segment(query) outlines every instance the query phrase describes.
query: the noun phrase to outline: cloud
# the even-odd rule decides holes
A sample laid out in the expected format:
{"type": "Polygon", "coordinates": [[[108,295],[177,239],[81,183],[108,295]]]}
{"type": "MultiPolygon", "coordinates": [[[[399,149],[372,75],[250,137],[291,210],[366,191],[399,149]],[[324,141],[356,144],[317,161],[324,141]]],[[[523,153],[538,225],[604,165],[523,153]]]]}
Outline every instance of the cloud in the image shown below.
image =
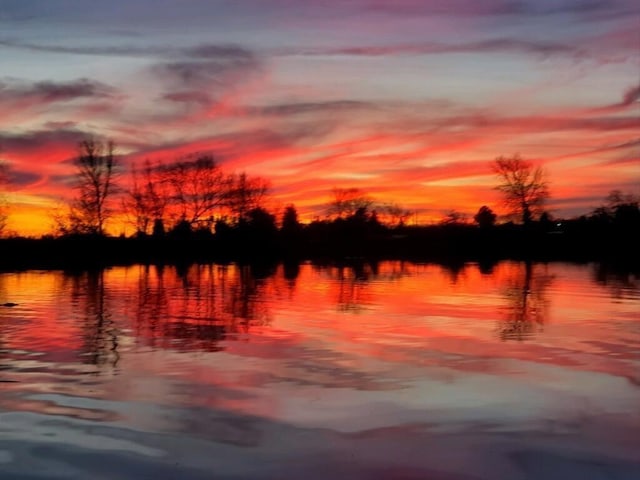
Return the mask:
{"type": "Polygon", "coordinates": [[[187,141],[183,140],[150,145],[146,147],[141,146],[132,157],[132,161],[137,161],[144,158],[162,159],[169,161],[193,152],[205,152],[213,154],[217,159],[225,162],[230,159],[246,156],[251,156],[254,164],[259,163],[257,157],[272,151],[279,151],[289,148],[296,138],[291,136],[284,135],[280,132],[264,129],[241,130],[225,134],[215,135],[209,135],[187,141]]]}
{"type": "Polygon", "coordinates": [[[592,115],[612,113],[613,114],[625,111],[634,106],[638,102],[640,102],[640,84],[629,88],[622,93],[620,101],[615,103],[586,110],[585,114],[590,114],[592,115]]]}
{"type": "Polygon", "coordinates": [[[16,81],[6,82],[0,82],[0,125],[11,127],[22,121],[28,121],[32,122],[41,115],[45,121],[64,122],[73,121],[106,113],[116,108],[123,97],[113,88],[103,83],[83,78],[77,80],[68,82],[59,82],[45,81],[34,83],[28,83],[16,81]],[[50,118],[55,109],[56,118],[50,118]]]}
{"type": "Polygon", "coordinates": [[[197,106],[198,112],[191,111],[187,117],[183,118],[184,112],[177,112],[178,117],[188,123],[199,123],[204,117],[213,115],[215,109],[222,111],[237,104],[232,97],[245,85],[259,76],[262,71],[262,60],[251,51],[240,47],[212,45],[202,45],[180,50],[181,56],[177,58],[170,58],[154,64],[148,69],[151,75],[159,80],[166,90],[161,94],[160,99],[173,103],[197,106]]]}
{"type": "Polygon", "coordinates": [[[176,60],[170,60],[159,63],[152,67],[155,73],[165,76],[181,85],[206,86],[224,83],[232,77],[236,78],[239,74],[247,74],[260,69],[260,62],[257,56],[248,50],[237,47],[223,47],[211,45],[205,45],[180,51],[187,57],[176,60]]]}
{"type": "Polygon", "coordinates": [[[151,46],[127,45],[80,46],[40,44],[5,38],[0,40],[0,46],[17,49],[28,50],[47,53],[72,54],[77,55],[131,57],[154,58],[169,58],[184,57],[196,59],[251,59],[255,55],[249,50],[236,45],[214,44],[203,44],[187,47],[174,47],[158,45],[151,46]]]}
{"type": "Polygon", "coordinates": [[[220,60],[222,59],[226,59],[234,61],[243,61],[250,62],[254,60],[255,56],[253,52],[243,47],[231,45],[203,44],[178,50],[181,55],[193,58],[212,59],[220,60]]]}
{"type": "Polygon", "coordinates": [[[42,179],[42,175],[32,172],[24,170],[11,169],[9,173],[9,183],[13,189],[15,187],[22,188],[36,183],[42,179]]]}
{"type": "Polygon", "coordinates": [[[494,53],[498,52],[535,54],[544,56],[557,55],[581,56],[586,53],[580,48],[560,43],[527,40],[511,38],[496,38],[481,41],[458,43],[444,43],[436,42],[409,44],[356,46],[348,46],[336,48],[301,48],[283,49],[278,53],[281,55],[322,56],[362,56],[367,57],[401,55],[429,55],[459,53],[494,53]]]}
{"type": "Polygon", "coordinates": [[[514,2],[501,0],[495,1],[486,1],[480,2],[473,0],[437,0],[428,2],[421,0],[397,0],[392,3],[384,0],[372,0],[368,6],[368,10],[389,15],[400,15],[404,16],[409,15],[431,16],[436,15],[461,16],[479,16],[516,13],[517,6],[514,2]]]}
{"type": "Polygon", "coordinates": [[[157,46],[148,47],[132,46],[78,46],[48,45],[25,42],[6,38],[0,40],[0,46],[17,49],[48,53],[100,56],[142,57],[157,56],[166,54],[168,50],[157,46]]]}
{"type": "Polygon", "coordinates": [[[70,101],[81,98],[97,98],[102,99],[114,97],[115,93],[114,89],[102,83],[84,78],[69,82],[57,82],[45,81],[32,84],[22,85],[11,85],[0,82],[0,102],[11,101],[21,101],[25,100],[34,101],[40,103],[49,103],[70,101]]]}
{"type": "Polygon", "coordinates": [[[374,0],[369,3],[368,10],[389,15],[416,16],[431,16],[438,15],[456,17],[499,16],[540,17],[570,15],[581,17],[595,15],[606,15],[608,18],[622,16],[633,10],[633,3],[627,0],[571,0],[547,2],[536,0],[485,0],[480,2],[475,0],[435,0],[431,1],[417,0],[397,0],[392,3],[387,0],[374,0]]]}
{"type": "Polygon", "coordinates": [[[619,18],[624,18],[639,13],[638,4],[633,0],[573,0],[565,3],[545,5],[540,6],[533,2],[528,9],[524,11],[525,14],[552,15],[561,15],[570,14],[586,20],[607,20],[619,18]]]}
{"type": "MultiPolygon", "coordinates": [[[[501,37],[492,39],[455,43],[434,42],[384,45],[359,45],[330,48],[310,47],[295,47],[265,50],[263,54],[279,56],[379,56],[402,55],[427,55],[457,53],[483,53],[506,52],[546,55],[559,55],[580,56],[585,54],[584,49],[571,45],[548,41],[501,37]]],[[[99,56],[140,57],[147,58],[203,60],[214,60],[218,64],[224,62],[228,64],[243,65],[255,64],[257,57],[255,52],[241,46],[220,44],[204,44],[187,47],[151,46],[79,46],[45,45],[0,38],[0,46],[12,48],[51,53],[99,56]]]]}
{"type": "Polygon", "coordinates": [[[351,100],[337,100],[333,101],[303,102],[275,104],[256,108],[251,111],[264,115],[285,116],[312,113],[318,113],[351,112],[366,109],[373,109],[377,108],[374,103],[351,100]]]}
{"type": "Polygon", "coordinates": [[[621,105],[625,106],[629,106],[635,102],[640,101],[640,84],[630,88],[624,93],[621,105]]]}
{"type": "Polygon", "coordinates": [[[55,130],[74,129],[77,125],[77,123],[73,121],[53,121],[49,122],[46,122],[44,125],[45,128],[49,130],[55,130]]]}
{"type": "Polygon", "coordinates": [[[11,189],[46,198],[58,197],[63,198],[67,197],[70,192],[68,186],[59,185],[51,181],[52,177],[56,175],[68,176],[71,174],[70,161],[77,153],[77,147],[80,141],[86,138],[86,134],[82,131],[71,129],[61,129],[57,130],[37,130],[20,133],[7,133],[0,132],[0,145],[3,155],[10,167],[11,177],[11,189]]]}
{"type": "Polygon", "coordinates": [[[190,103],[199,104],[205,106],[210,105],[213,101],[212,97],[204,92],[193,90],[187,90],[185,91],[178,91],[164,94],[161,98],[168,101],[172,102],[181,103],[190,103]]]}
{"type": "Polygon", "coordinates": [[[58,157],[57,153],[63,151],[62,158],[67,158],[74,153],[79,143],[86,138],[87,134],[79,130],[71,129],[61,129],[57,130],[39,130],[16,134],[0,132],[0,146],[2,146],[3,154],[8,157],[25,157],[38,158],[38,154],[49,154],[41,156],[48,158],[52,156],[58,157]]]}
{"type": "MultiPolygon", "coordinates": [[[[153,123],[154,119],[160,119],[162,123],[173,122],[192,124],[200,122],[215,109],[221,110],[229,106],[229,94],[236,94],[241,86],[258,77],[262,69],[262,58],[252,51],[237,45],[205,43],[184,47],[146,46],[67,46],[43,45],[12,40],[0,40],[0,44],[9,47],[53,53],[101,56],[145,57],[156,61],[142,68],[151,76],[147,81],[161,89],[159,98],[171,104],[188,106],[188,110],[180,109],[168,113],[158,108],[147,121],[153,123]]],[[[104,84],[86,79],[81,79],[73,82],[63,83],[46,82],[25,86],[0,83],[0,106],[4,107],[0,114],[0,122],[7,123],[26,117],[25,109],[54,102],[69,101],[85,98],[108,100],[97,113],[103,113],[115,105],[116,91],[104,84]]],[[[76,111],[75,116],[62,119],[77,121],[79,117],[84,118],[89,116],[76,111]]],[[[50,121],[55,119],[45,118],[50,121]]]]}

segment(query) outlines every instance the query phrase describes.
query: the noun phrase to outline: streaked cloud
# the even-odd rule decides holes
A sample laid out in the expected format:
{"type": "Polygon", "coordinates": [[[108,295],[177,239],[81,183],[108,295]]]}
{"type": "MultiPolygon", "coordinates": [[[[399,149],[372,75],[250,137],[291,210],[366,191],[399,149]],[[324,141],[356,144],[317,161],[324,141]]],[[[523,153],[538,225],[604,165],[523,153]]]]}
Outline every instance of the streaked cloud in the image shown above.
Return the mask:
{"type": "Polygon", "coordinates": [[[97,98],[101,99],[114,97],[115,93],[114,89],[100,82],[83,78],[72,82],[60,83],[48,81],[37,82],[32,84],[21,84],[17,82],[8,83],[0,82],[0,103],[5,102],[20,102],[24,101],[42,103],[49,103],[70,101],[81,98],[97,98]]]}
{"type": "Polygon", "coordinates": [[[631,11],[631,2],[622,0],[572,0],[561,2],[552,1],[494,0],[479,2],[471,0],[437,0],[433,1],[409,0],[398,0],[392,3],[385,0],[372,0],[369,7],[371,10],[391,15],[422,15],[429,16],[436,15],[459,16],[540,16],[573,15],[581,16],[588,15],[622,15],[631,11]]]}
{"type": "Polygon", "coordinates": [[[22,133],[6,133],[0,132],[0,145],[2,145],[5,153],[22,156],[31,155],[35,155],[44,150],[51,150],[57,147],[70,147],[75,148],[79,142],[86,138],[87,133],[79,130],[71,129],[59,129],[55,130],[44,130],[30,131],[22,133]]]}
{"type": "Polygon", "coordinates": [[[614,188],[632,188],[640,182],[640,174],[633,167],[637,159],[640,55],[636,25],[640,7],[632,0],[319,0],[313,3],[288,0],[188,0],[172,2],[137,0],[91,3],[79,0],[48,2],[27,0],[3,3],[0,19],[0,156],[13,167],[15,198],[63,199],[69,196],[68,181],[78,142],[88,134],[115,139],[127,167],[148,158],[169,160],[192,152],[211,152],[226,169],[270,177],[276,204],[295,203],[306,220],[323,215],[333,187],[363,189],[381,202],[396,202],[419,213],[419,220],[430,221],[452,208],[472,215],[482,202],[500,210],[489,165],[496,156],[518,153],[544,166],[553,178],[551,208],[556,216],[584,213],[593,201],[614,188]]]}
{"type": "Polygon", "coordinates": [[[287,103],[269,105],[262,107],[254,108],[253,111],[264,115],[283,116],[298,115],[321,112],[353,112],[358,110],[375,109],[376,105],[372,102],[367,102],[351,100],[336,100],[332,101],[310,102],[287,103]]]}
{"type": "Polygon", "coordinates": [[[278,53],[285,55],[308,55],[329,56],[334,55],[374,57],[378,56],[401,55],[438,55],[456,53],[516,53],[535,54],[545,56],[560,54],[579,57],[585,55],[584,50],[578,46],[542,41],[532,41],[514,38],[496,38],[492,39],[465,43],[443,43],[435,42],[419,44],[372,45],[368,46],[347,46],[327,49],[317,48],[299,48],[285,49],[278,53]]]}
{"type": "Polygon", "coordinates": [[[625,91],[620,105],[627,106],[631,105],[635,102],[640,101],[640,83],[639,85],[632,87],[625,91]]]}

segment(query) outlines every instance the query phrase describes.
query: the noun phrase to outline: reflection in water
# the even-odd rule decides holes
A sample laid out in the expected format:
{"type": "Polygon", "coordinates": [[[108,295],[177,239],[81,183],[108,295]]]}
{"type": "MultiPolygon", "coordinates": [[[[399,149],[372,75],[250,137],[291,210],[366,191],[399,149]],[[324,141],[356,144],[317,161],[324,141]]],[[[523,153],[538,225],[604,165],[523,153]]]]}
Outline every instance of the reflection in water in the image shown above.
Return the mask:
{"type": "Polygon", "coordinates": [[[406,478],[479,479],[598,478],[634,479],[639,467],[637,432],[640,428],[640,333],[637,315],[640,297],[636,276],[623,280],[599,273],[594,283],[592,267],[560,264],[457,265],[453,268],[404,262],[382,262],[378,264],[249,266],[236,265],[132,266],[78,274],[31,272],[0,274],[0,302],[16,302],[15,308],[0,308],[0,477],[22,480],[108,478],[190,478],[270,479],[274,478],[339,479],[406,478]]]}
{"type": "Polygon", "coordinates": [[[367,304],[371,304],[372,300],[368,288],[368,284],[371,272],[368,268],[349,268],[341,266],[336,268],[335,277],[338,285],[335,303],[337,304],[339,311],[343,311],[358,312],[365,308],[367,304]]]}
{"type": "Polygon", "coordinates": [[[269,315],[264,297],[265,281],[255,277],[249,266],[230,267],[223,265],[193,265],[188,268],[171,273],[170,278],[166,279],[168,267],[156,266],[142,266],[138,279],[138,288],[134,295],[136,308],[134,317],[138,336],[145,339],[151,347],[171,348],[179,350],[201,350],[211,352],[221,350],[220,342],[248,332],[251,326],[264,325],[269,322],[269,315]]]}
{"type": "Polygon", "coordinates": [[[390,262],[381,273],[378,262],[368,262],[356,261],[345,265],[333,265],[315,266],[316,271],[321,273],[330,280],[332,289],[335,291],[334,296],[338,311],[355,313],[365,310],[373,304],[375,300],[371,293],[371,282],[387,282],[391,283],[410,274],[411,270],[407,262],[390,262]]]}
{"type": "Polygon", "coordinates": [[[69,289],[71,303],[76,311],[80,313],[80,319],[82,331],[81,336],[83,344],[79,353],[84,362],[99,367],[105,366],[115,368],[120,358],[118,351],[118,329],[113,320],[111,310],[111,300],[105,285],[104,270],[86,272],[81,274],[74,274],[64,279],[70,282],[70,286],[63,285],[63,289],[69,289]]]}
{"type": "Polygon", "coordinates": [[[502,341],[513,340],[523,341],[542,331],[549,309],[549,301],[545,293],[553,280],[553,276],[547,273],[546,266],[542,264],[534,265],[530,261],[520,265],[514,272],[505,289],[505,296],[507,304],[504,320],[499,323],[499,336],[502,341]]]}
{"type": "Polygon", "coordinates": [[[638,293],[640,290],[640,276],[635,272],[630,271],[624,268],[614,268],[613,266],[604,264],[595,264],[593,267],[593,277],[596,282],[608,288],[611,293],[612,297],[620,300],[638,298],[638,293]]]}

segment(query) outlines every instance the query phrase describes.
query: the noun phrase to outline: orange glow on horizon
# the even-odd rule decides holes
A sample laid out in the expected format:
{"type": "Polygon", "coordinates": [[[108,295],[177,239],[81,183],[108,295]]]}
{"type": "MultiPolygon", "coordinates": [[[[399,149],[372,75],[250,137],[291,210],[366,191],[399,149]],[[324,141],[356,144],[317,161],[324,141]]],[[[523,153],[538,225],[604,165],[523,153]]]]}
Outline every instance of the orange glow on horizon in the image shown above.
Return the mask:
{"type": "MultiPolygon", "coordinates": [[[[13,183],[4,189],[18,197],[11,207],[10,230],[23,236],[48,233],[51,209],[72,198],[73,160],[78,153],[78,143],[89,136],[112,139],[123,162],[122,188],[128,187],[127,171],[147,160],[170,162],[186,154],[211,153],[227,173],[245,173],[271,181],[273,211],[294,203],[303,222],[325,217],[333,188],[359,188],[379,203],[392,203],[412,211],[418,223],[436,223],[452,210],[471,217],[485,204],[500,215],[503,211],[490,166],[496,157],[518,154],[548,170],[551,196],[547,208],[552,217],[567,218],[587,214],[613,190],[639,195],[638,119],[640,112],[639,57],[631,7],[607,19],[578,15],[575,6],[533,14],[537,7],[512,14],[531,28],[516,32],[498,7],[451,6],[443,16],[428,9],[414,18],[399,5],[380,10],[358,2],[327,4],[327,11],[343,28],[315,13],[306,17],[313,32],[327,32],[319,38],[300,26],[291,8],[276,4],[262,7],[284,19],[276,30],[259,22],[244,9],[221,9],[214,17],[253,25],[249,36],[241,29],[223,29],[212,38],[210,28],[196,27],[168,38],[164,21],[150,21],[149,30],[125,41],[116,29],[100,38],[87,38],[82,8],[66,20],[35,16],[33,26],[14,32],[9,16],[0,18],[0,26],[11,30],[16,38],[1,45],[6,76],[0,79],[0,161],[9,165],[13,183]],[[70,34],[66,41],[43,34],[57,27],[70,34]],[[565,21],[571,14],[572,29],[551,28],[565,21]],[[431,26],[417,28],[417,17],[431,26]]],[[[130,229],[121,219],[114,219],[109,231],[116,235],[130,229]]],[[[129,22],[129,17],[113,10],[115,24],[129,22]]],[[[298,9],[314,8],[302,2],[298,9]]]]}

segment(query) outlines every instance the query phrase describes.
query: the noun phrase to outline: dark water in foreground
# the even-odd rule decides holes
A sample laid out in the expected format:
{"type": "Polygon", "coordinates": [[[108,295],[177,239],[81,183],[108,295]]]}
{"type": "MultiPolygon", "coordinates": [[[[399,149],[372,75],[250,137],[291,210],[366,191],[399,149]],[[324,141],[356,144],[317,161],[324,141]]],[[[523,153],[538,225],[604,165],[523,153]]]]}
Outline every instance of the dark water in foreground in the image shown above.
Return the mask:
{"type": "Polygon", "coordinates": [[[303,265],[297,270],[280,267],[272,274],[234,266],[194,266],[185,272],[151,267],[112,268],[101,273],[69,275],[58,272],[0,273],[0,303],[16,302],[16,307],[0,307],[0,479],[438,479],[640,479],[640,280],[633,276],[613,276],[595,266],[501,264],[486,273],[473,264],[454,272],[439,266],[391,262],[354,269],[303,265]]]}

